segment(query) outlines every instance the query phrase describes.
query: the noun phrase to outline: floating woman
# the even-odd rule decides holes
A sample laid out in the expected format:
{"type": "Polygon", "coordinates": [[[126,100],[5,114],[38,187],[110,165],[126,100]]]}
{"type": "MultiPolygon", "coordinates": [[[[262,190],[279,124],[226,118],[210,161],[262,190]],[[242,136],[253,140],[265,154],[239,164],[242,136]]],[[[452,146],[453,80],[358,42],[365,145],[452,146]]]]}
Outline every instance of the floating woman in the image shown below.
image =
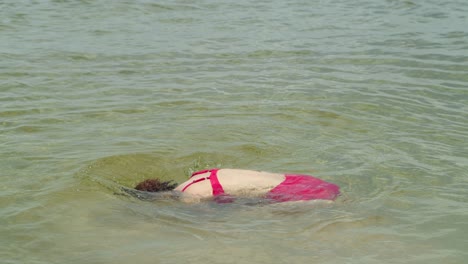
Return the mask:
{"type": "Polygon", "coordinates": [[[148,179],[136,185],[135,189],[140,191],[153,192],[170,192],[178,194],[173,196],[183,197],[182,201],[189,201],[197,199],[202,199],[213,198],[218,202],[224,203],[233,201],[235,197],[258,197],[265,198],[273,202],[305,201],[312,200],[335,200],[340,192],[337,185],[317,178],[309,175],[293,174],[282,174],[259,171],[234,169],[210,169],[193,173],[189,180],[179,184],[168,181],[163,182],[158,179],[148,179]]]}

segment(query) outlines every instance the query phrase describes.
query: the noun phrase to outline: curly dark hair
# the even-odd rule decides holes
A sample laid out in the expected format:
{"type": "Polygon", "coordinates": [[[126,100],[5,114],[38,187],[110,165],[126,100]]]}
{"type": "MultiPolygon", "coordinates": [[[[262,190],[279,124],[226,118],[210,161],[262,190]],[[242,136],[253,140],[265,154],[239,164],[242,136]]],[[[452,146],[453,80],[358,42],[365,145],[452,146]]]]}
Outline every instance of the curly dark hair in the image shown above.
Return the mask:
{"type": "Polygon", "coordinates": [[[137,190],[149,192],[169,191],[172,190],[177,187],[178,184],[171,181],[161,181],[158,179],[148,179],[141,182],[135,186],[136,191],[137,190]]]}

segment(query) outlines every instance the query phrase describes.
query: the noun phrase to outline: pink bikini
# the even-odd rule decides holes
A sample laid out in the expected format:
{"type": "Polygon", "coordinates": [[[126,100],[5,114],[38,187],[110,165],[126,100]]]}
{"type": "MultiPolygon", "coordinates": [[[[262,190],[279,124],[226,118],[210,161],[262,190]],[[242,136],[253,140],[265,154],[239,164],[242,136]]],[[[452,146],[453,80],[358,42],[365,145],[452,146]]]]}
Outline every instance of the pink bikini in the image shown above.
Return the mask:
{"type": "Polygon", "coordinates": [[[266,194],[266,198],[279,202],[309,200],[314,200],[318,199],[323,200],[334,200],[339,194],[339,186],[308,175],[300,175],[286,174],[285,180],[266,194]]]}
{"type": "MultiPolygon", "coordinates": [[[[309,200],[321,199],[322,200],[334,200],[339,194],[339,186],[308,175],[285,174],[286,179],[277,186],[269,191],[265,196],[268,199],[278,202],[309,200]]],[[[215,198],[225,197],[217,202],[233,202],[232,196],[231,198],[225,193],[223,188],[218,179],[217,173],[220,169],[210,169],[196,172],[192,174],[191,178],[197,175],[209,172],[211,173],[208,177],[196,179],[184,187],[181,192],[183,192],[190,186],[195,183],[209,179],[212,187],[212,193],[215,198]]]]}
{"type": "Polygon", "coordinates": [[[183,193],[189,186],[190,186],[195,183],[203,181],[209,179],[212,187],[212,190],[213,196],[217,196],[225,194],[224,190],[218,179],[217,173],[219,169],[211,169],[209,170],[204,170],[193,173],[190,178],[191,178],[197,175],[209,172],[211,173],[210,176],[204,178],[200,178],[193,181],[185,186],[182,190],[183,193]]]}

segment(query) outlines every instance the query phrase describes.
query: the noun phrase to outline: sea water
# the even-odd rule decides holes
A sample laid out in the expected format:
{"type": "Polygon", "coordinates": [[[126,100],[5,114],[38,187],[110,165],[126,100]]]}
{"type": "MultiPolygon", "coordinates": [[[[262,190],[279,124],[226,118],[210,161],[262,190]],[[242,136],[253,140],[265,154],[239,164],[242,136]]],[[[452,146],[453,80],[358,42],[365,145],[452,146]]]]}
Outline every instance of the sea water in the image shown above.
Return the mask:
{"type": "Polygon", "coordinates": [[[0,3],[0,263],[274,263],[465,263],[468,255],[468,1],[359,0],[355,1],[256,1],[48,0],[5,0],[0,3]],[[182,183],[192,171],[211,167],[238,168],[314,175],[341,186],[342,194],[333,204],[314,202],[266,204],[241,199],[229,205],[210,202],[187,204],[169,199],[140,200],[125,194],[121,188],[132,187],[142,179],[157,177],[182,183]]]}

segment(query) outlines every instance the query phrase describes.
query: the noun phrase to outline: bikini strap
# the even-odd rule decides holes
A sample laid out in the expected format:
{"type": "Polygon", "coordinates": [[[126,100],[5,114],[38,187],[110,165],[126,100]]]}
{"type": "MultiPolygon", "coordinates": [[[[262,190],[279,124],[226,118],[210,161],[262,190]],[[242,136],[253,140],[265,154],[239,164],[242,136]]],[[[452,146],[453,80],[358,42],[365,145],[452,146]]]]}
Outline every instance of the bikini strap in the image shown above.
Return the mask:
{"type": "Polygon", "coordinates": [[[210,169],[199,171],[192,173],[191,177],[189,178],[191,178],[197,175],[202,174],[209,172],[212,172],[214,170],[220,170],[216,168],[213,169],[210,169]]]}
{"type": "Polygon", "coordinates": [[[218,177],[217,173],[220,169],[207,169],[209,170],[204,170],[196,172],[192,174],[191,178],[197,175],[205,173],[210,172],[210,176],[202,178],[197,179],[186,185],[181,191],[183,192],[190,186],[195,183],[209,179],[211,184],[213,196],[217,196],[225,194],[224,190],[218,179],[218,177]]]}
{"type": "Polygon", "coordinates": [[[217,196],[222,195],[225,193],[223,188],[218,179],[217,172],[220,170],[218,169],[215,169],[211,170],[211,173],[209,177],[211,183],[213,196],[217,196]]]}
{"type": "Polygon", "coordinates": [[[193,184],[194,184],[198,182],[200,182],[211,178],[209,177],[203,177],[205,178],[200,178],[196,180],[193,181],[185,186],[181,191],[182,192],[184,192],[187,188],[193,184]]]}

